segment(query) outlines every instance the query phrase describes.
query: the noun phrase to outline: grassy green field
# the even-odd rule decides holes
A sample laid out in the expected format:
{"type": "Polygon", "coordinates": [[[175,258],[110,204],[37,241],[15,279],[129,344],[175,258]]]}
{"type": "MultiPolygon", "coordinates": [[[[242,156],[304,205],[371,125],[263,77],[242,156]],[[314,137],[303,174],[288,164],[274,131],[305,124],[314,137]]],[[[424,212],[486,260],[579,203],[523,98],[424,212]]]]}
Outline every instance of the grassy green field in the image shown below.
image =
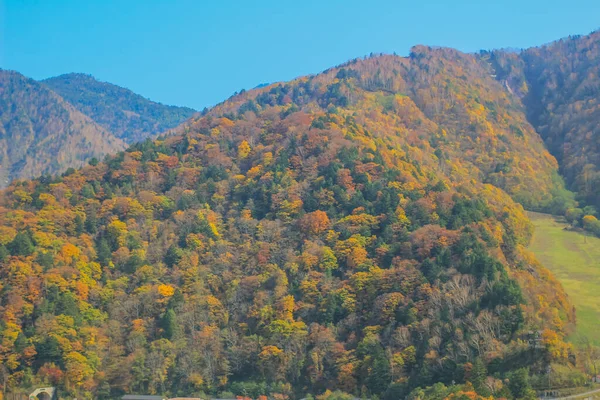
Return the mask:
{"type": "Polygon", "coordinates": [[[587,236],[582,233],[565,230],[567,224],[550,215],[535,213],[529,213],[530,218],[535,226],[535,233],[530,248],[544,266],[551,270],[564,287],[576,309],[577,323],[577,331],[572,339],[576,340],[579,335],[587,336],[593,342],[600,345],[600,239],[595,237],[587,236]]]}

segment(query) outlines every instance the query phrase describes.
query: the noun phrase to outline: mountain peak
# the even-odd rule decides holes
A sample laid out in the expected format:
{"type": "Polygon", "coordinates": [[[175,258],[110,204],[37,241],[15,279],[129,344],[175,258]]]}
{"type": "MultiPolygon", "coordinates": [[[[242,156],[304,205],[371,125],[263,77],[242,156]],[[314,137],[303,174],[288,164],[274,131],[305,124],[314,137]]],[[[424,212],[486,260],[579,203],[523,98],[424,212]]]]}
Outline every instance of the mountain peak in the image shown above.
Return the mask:
{"type": "Polygon", "coordinates": [[[87,79],[97,81],[99,81],[91,74],[86,73],[70,72],[53,77],[47,78],[41,81],[42,82],[48,81],[56,79],[87,79]]]}

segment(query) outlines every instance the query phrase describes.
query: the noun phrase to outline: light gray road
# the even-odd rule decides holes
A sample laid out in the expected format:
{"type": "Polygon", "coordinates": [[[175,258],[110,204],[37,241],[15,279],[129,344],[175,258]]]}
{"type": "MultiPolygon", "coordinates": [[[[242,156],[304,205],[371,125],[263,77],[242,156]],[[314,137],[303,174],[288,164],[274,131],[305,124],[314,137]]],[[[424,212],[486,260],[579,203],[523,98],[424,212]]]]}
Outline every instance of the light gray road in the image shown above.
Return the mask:
{"type": "Polygon", "coordinates": [[[600,396],[600,389],[596,389],[596,390],[591,391],[573,395],[565,397],[553,398],[542,398],[545,400],[566,400],[584,398],[588,396],[595,395],[600,396]]]}

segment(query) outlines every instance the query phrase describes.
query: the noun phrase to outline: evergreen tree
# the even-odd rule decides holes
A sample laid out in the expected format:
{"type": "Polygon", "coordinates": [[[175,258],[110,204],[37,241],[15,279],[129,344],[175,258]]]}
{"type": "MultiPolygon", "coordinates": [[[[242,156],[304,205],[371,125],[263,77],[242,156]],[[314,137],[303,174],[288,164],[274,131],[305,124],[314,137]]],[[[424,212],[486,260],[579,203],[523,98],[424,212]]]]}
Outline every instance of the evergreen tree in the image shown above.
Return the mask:
{"type": "Polygon", "coordinates": [[[2,245],[0,245],[0,262],[2,262],[6,260],[10,255],[10,253],[6,247],[2,245]]]}
{"type": "Polygon", "coordinates": [[[74,221],[75,225],[75,232],[77,236],[81,235],[84,231],[84,222],[81,216],[79,214],[75,217],[74,221]]]}
{"type": "Polygon", "coordinates": [[[163,330],[164,337],[168,339],[172,339],[175,335],[177,331],[178,325],[177,327],[176,315],[173,309],[168,309],[165,313],[163,317],[162,316],[161,326],[163,330]]]}
{"type": "Polygon", "coordinates": [[[471,382],[477,391],[481,393],[484,388],[484,383],[487,376],[487,370],[485,365],[481,358],[477,358],[473,364],[471,375],[471,382]]]}
{"type": "Polygon", "coordinates": [[[8,249],[13,256],[28,256],[34,253],[35,248],[29,235],[27,232],[19,232],[15,237],[11,243],[9,243],[8,249]]]}
{"type": "Polygon", "coordinates": [[[522,368],[517,370],[510,373],[508,379],[510,380],[508,385],[511,392],[515,399],[536,399],[535,393],[531,387],[529,379],[529,375],[527,369],[522,368]]]}
{"type": "Polygon", "coordinates": [[[175,245],[171,245],[167,251],[167,252],[164,258],[164,261],[167,266],[171,268],[179,262],[182,256],[182,250],[178,247],[175,245]]]}
{"type": "Polygon", "coordinates": [[[105,238],[101,238],[98,243],[97,246],[97,258],[99,263],[103,265],[108,265],[112,258],[112,253],[107,241],[105,238]]]}

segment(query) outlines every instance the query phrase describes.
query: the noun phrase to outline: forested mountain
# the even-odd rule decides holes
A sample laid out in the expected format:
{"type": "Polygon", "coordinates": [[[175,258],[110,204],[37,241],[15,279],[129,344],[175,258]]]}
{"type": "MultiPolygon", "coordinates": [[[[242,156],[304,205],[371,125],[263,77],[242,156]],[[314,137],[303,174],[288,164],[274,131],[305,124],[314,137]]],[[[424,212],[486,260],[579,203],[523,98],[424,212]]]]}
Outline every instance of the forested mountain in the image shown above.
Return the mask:
{"type": "MultiPolygon", "coordinates": [[[[227,115],[233,117],[262,107],[291,102],[295,104],[312,100],[326,110],[329,104],[341,107],[352,106],[365,115],[363,123],[370,124],[370,130],[380,130],[382,124],[398,133],[405,146],[414,146],[410,150],[432,154],[444,173],[452,175],[454,179],[471,178],[500,187],[528,209],[561,212],[570,199],[557,172],[558,163],[545,149],[544,144],[528,121],[523,104],[492,77],[488,64],[475,57],[450,49],[435,49],[419,46],[412,49],[410,57],[382,56],[367,60],[354,60],[344,67],[339,74],[332,76],[330,71],[310,79],[318,88],[307,94],[306,77],[296,82],[299,87],[292,93],[282,93],[277,84],[270,90],[254,91],[236,96],[211,110],[210,116],[227,115]],[[366,111],[383,106],[385,118],[372,123],[366,111]],[[365,93],[366,101],[355,95],[359,91],[365,93]],[[409,128],[416,132],[413,136],[403,134],[409,128]],[[329,86],[327,80],[338,79],[329,86]],[[315,100],[316,95],[324,98],[315,100]]],[[[181,133],[190,128],[185,125],[177,131],[181,133]]]]}
{"type": "Polygon", "coordinates": [[[107,154],[123,150],[126,144],[152,137],[177,126],[192,115],[194,110],[187,108],[162,105],[146,99],[126,89],[110,84],[97,81],[89,75],[70,74],[37,82],[13,71],[0,70],[0,187],[5,187],[11,180],[37,177],[43,174],[54,174],[63,172],[70,167],[80,167],[93,158],[100,158],[107,154]]]}
{"type": "Polygon", "coordinates": [[[0,187],[6,186],[9,181],[18,178],[30,178],[49,173],[56,173],[70,167],[78,167],[84,165],[85,161],[94,157],[101,157],[108,153],[112,153],[125,149],[125,144],[79,111],[45,86],[16,72],[0,70],[0,187]]]}
{"type": "Polygon", "coordinates": [[[55,385],[68,397],[107,399],[129,392],[180,395],[229,392],[255,397],[265,393],[282,400],[336,389],[373,398],[480,398],[484,396],[527,399],[534,396],[526,369],[536,378],[552,363],[555,369],[572,364],[573,350],[563,340],[575,317],[562,288],[525,248],[533,230],[519,202],[533,209],[546,210],[563,206],[566,194],[557,172],[557,164],[527,120],[521,102],[491,76],[487,61],[452,50],[416,47],[407,58],[384,56],[356,60],[318,75],[244,92],[177,128],[177,136],[139,143],[101,163],[56,177],[14,183],[0,195],[0,359],[9,389],[44,383],[55,385]],[[541,333],[532,341],[530,332],[541,333]]]}
{"type": "Polygon", "coordinates": [[[586,36],[572,36],[547,45],[528,49],[520,53],[507,53],[498,51],[483,55],[489,58],[497,72],[498,78],[504,82],[508,88],[523,99],[530,120],[560,163],[561,171],[571,189],[579,193],[581,200],[588,205],[600,208],[600,31],[586,36]]]}
{"type": "Polygon", "coordinates": [[[151,101],[129,90],[110,83],[98,81],[90,75],[71,73],[47,79],[42,82],[75,106],[78,110],[91,118],[117,137],[130,144],[164,132],[179,125],[194,114],[195,110],[185,107],[168,106],[151,101]]]}

